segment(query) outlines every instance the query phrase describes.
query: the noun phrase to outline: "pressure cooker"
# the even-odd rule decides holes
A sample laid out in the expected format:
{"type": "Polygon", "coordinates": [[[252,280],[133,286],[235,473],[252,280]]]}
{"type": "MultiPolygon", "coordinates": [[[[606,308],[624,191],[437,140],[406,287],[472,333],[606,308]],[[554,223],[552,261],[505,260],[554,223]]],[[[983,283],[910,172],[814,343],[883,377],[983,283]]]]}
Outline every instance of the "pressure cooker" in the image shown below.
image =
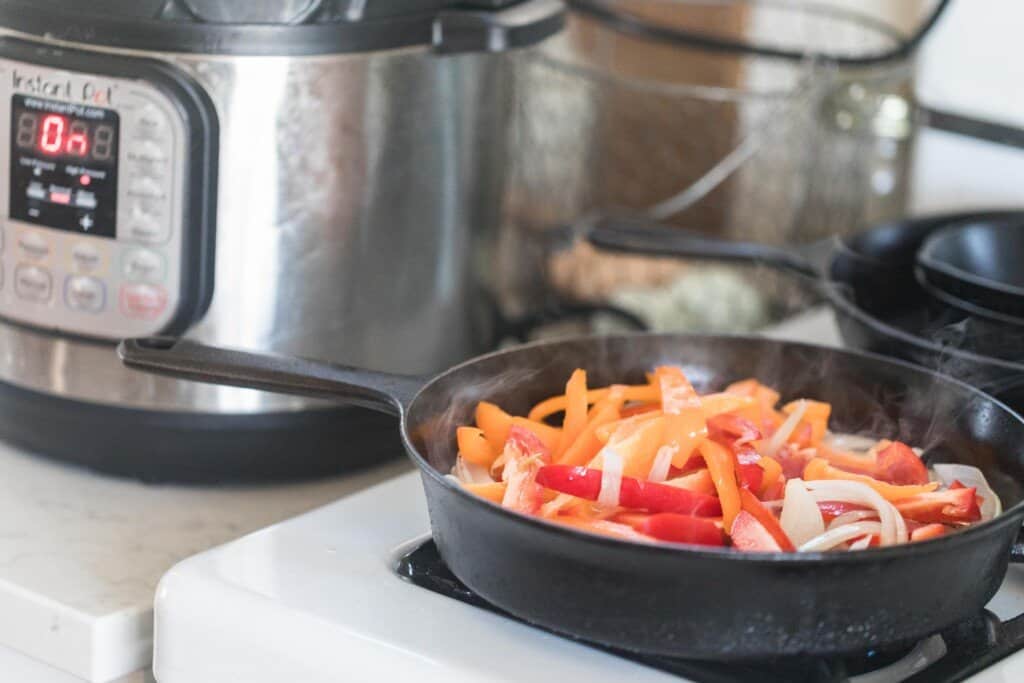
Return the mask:
{"type": "Polygon", "coordinates": [[[559,0],[93,0],[1,0],[0,5],[0,131],[0,165],[10,176],[0,189],[0,437],[33,451],[111,472],[152,479],[190,480],[306,476],[376,461],[387,451],[399,454],[388,420],[331,403],[157,377],[122,368],[114,352],[120,338],[172,334],[210,343],[309,357],[403,373],[430,373],[492,345],[493,317],[483,291],[509,150],[504,142],[513,84],[509,55],[561,30],[564,10],[559,0]]]}

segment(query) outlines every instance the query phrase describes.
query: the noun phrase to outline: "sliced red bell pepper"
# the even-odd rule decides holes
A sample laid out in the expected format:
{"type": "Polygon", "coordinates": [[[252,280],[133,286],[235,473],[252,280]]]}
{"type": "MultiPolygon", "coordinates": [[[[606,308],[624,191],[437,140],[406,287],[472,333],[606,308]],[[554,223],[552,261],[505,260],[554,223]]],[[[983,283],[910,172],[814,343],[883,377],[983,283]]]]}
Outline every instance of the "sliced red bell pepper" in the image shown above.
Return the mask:
{"type": "Polygon", "coordinates": [[[867,506],[854,503],[839,501],[819,501],[818,504],[819,509],[826,524],[830,523],[832,520],[841,515],[851,511],[869,510],[871,508],[867,506]]]}
{"type": "Polygon", "coordinates": [[[631,513],[616,517],[616,521],[628,524],[637,531],[657,539],[669,542],[714,546],[724,546],[724,537],[722,531],[712,522],[702,518],[674,513],[660,513],[649,515],[631,513]]]}
{"type": "Polygon", "coordinates": [[[752,515],[773,538],[781,550],[792,553],[796,548],[771,511],[762,504],[753,493],[746,489],[740,489],[740,497],[742,510],[752,515]]]}
{"type": "Polygon", "coordinates": [[[730,534],[732,545],[739,550],[757,552],[780,552],[781,548],[776,540],[758,520],[749,512],[742,510],[737,515],[733,523],[730,534]]]}
{"type": "Polygon", "coordinates": [[[936,523],[953,524],[979,521],[981,515],[976,496],[976,488],[951,488],[947,490],[924,493],[897,501],[893,504],[906,519],[924,523],[936,523]]]}
{"type": "Polygon", "coordinates": [[[932,539],[945,535],[947,528],[943,524],[937,523],[932,523],[921,526],[910,533],[910,539],[912,542],[932,539]]]}
{"type": "Polygon", "coordinates": [[[796,449],[789,445],[785,445],[778,450],[775,456],[776,461],[782,466],[783,475],[788,479],[802,477],[803,472],[808,460],[805,456],[798,454],[796,449]]]}
{"type": "Polygon", "coordinates": [[[736,466],[736,473],[740,486],[754,492],[760,493],[765,474],[765,471],[759,463],[761,456],[751,449],[748,448],[736,454],[737,463],[736,466]]]}
{"type": "MultiPolygon", "coordinates": [[[[619,503],[622,507],[647,510],[651,512],[668,512],[708,517],[722,515],[721,505],[716,497],[684,489],[629,477],[622,477],[620,490],[619,503]]],[[[547,488],[588,500],[597,500],[601,488],[602,474],[600,470],[580,466],[551,465],[540,468],[536,482],[547,488]]]]}
{"type": "Polygon", "coordinates": [[[902,442],[895,441],[877,453],[874,476],[879,480],[898,485],[927,484],[929,480],[927,469],[923,462],[911,448],[902,442]]]}
{"type": "Polygon", "coordinates": [[[762,438],[760,430],[749,420],[735,413],[722,413],[712,417],[707,421],[708,437],[722,444],[735,450],[739,450],[744,445],[762,438]]]}

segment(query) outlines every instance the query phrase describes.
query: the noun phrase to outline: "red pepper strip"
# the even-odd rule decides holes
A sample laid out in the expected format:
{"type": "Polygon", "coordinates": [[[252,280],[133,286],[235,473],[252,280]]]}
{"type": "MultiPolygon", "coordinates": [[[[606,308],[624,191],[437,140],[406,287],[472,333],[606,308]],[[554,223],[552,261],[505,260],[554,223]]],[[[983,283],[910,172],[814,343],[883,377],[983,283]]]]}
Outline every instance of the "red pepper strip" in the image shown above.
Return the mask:
{"type": "Polygon", "coordinates": [[[912,449],[902,442],[894,441],[890,445],[878,452],[876,460],[876,471],[874,476],[883,481],[898,485],[927,484],[929,480],[926,466],[912,449]]]}
{"type": "Polygon", "coordinates": [[[747,449],[736,454],[736,469],[737,477],[741,487],[759,493],[761,489],[765,474],[765,470],[758,463],[761,458],[756,452],[751,449],[747,449]]]}
{"type": "Polygon", "coordinates": [[[951,488],[947,490],[920,494],[912,497],[899,500],[894,503],[897,509],[906,519],[924,523],[961,523],[979,521],[981,515],[977,500],[975,488],[951,488]]]}
{"type": "Polygon", "coordinates": [[[785,532],[772,512],[761,503],[753,493],[744,488],[740,490],[740,497],[742,509],[752,515],[768,532],[775,540],[783,551],[794,552],[796,548],[785,532]]]}
{"type": "Polygon", "coordinates": [[[714,416],[707,421],[708,437],[738,451],[744,445],[762,438],[762,434],[752,422],[735,413],[722,413],[714,416]]]}
{"type": "MultiPolygon", "coordinates": [[[[624,508],[643,509],[653,512],[668,512],[707,517],[714,517],[722,514],[721,505],[716,497],[675,487],[629,477],[622,477],[620,490],[619,503],[624,508]]],[[[536,482],[547,488],[588,500],[596,500],[600,494],[602,475],[600,470],[577,466],[551,465],[540,468],[536,482]]]]}
{"type": "Polygon", "coordinates": [[[712,522],[698,517],[673,513],[661,513],[650,515],[632,514],[618,515],[615,520],[627,524],[639,532],[662,541],[712,546],[724,546],[723,532],[712,522]]]}
{"type": "Polygon", "coordinates": [[[827,524],[837,517],[848,512],[854,511],[867,510],[872,508],[859,504],[841,501],[819,501],[818,506],[825,522],[827,524]]]}
{"type": "Polygon", "coordinates": [[[927,540],[943,536],[946,532],[946,528],[943,524],[937,523],[932,523],[920,527],[911,532],[910,539],[913,542],[927,540]]]}

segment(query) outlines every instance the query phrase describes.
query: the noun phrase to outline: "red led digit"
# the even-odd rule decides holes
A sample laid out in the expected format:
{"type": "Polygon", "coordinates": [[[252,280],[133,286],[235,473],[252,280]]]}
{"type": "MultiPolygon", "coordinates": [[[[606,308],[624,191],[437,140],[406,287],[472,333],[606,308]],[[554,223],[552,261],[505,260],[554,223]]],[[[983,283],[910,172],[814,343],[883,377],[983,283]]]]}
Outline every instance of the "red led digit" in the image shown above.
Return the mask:
{"type": "Polygon", "coordinates": [[[43,120],[39,141],[39,147],[41,151],[52,154],[60,153],[64,145],[64,135],[67,123],[65,117],[53,114],[49,114],[43,120]]]}
{"type": "Polygon", "coordinates": [[[76,132],[72,132],[68,137],[66,145],[66,149],[67,153],[79,156],[86,156],[88,149],[88,141],[87,137],[84,133],[76,132]]]}

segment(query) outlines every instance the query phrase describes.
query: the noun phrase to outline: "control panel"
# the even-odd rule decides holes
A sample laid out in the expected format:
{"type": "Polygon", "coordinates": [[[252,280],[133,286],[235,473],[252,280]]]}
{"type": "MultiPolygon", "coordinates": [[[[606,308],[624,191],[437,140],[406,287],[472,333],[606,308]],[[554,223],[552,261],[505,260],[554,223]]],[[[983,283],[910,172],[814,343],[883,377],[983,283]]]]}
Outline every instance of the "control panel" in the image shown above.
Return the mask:
{"type": "Polygon", "coordinates": [[[0,185],[0,317],[64,333],[107,340],[180,331],[203,313],[212,292],[212,224],[216,155],[216,116],[202,93],[170,65],[111,55],[46,50],[17,40],[0,42],[0,132],[1,168],[8,169],[9,181],[0,185]]]}

